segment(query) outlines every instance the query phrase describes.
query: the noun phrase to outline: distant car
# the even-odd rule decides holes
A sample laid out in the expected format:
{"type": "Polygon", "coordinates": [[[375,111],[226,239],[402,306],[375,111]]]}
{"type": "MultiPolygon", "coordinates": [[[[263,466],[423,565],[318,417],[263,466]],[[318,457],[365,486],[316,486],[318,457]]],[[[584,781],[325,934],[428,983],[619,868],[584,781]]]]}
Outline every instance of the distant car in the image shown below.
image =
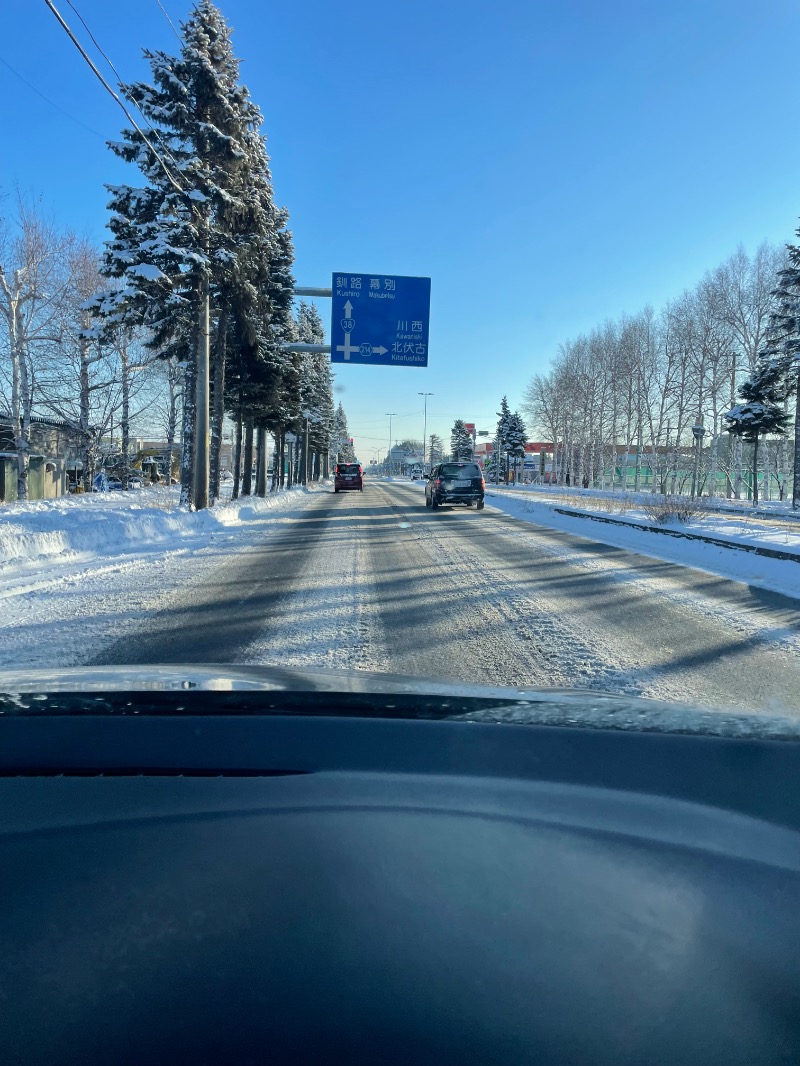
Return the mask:
{"type": "Polygon", "coordinates": [[[480,467],[476,462],[463,461],[439,464],[433,468],[425,487],[425,506],[435,510],[443,503],[452,503],[470,506],[476,505],[478,510],[484,508],[485,481],[480,467]]]}
{"type": "Polygon", "coordinates": [[[357,463],[338,463],[335,469],[334,484],[336,493],[343,490],[358,490],[363,491],[363,469],[361,465],[357,463]]]}
{"type": "Polygon", "coordinates": [[[123,489],[123,484],[122,480],[118,477],[114,476],[109,476],[107,479],[108,491],[118,491],[123,489]]]}

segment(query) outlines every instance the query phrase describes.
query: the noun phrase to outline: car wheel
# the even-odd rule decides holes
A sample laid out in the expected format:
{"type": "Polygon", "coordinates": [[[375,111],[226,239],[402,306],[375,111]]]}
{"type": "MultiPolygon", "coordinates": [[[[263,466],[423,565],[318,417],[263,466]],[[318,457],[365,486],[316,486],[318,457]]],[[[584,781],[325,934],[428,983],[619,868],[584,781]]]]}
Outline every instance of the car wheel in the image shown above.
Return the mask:
{"type": "Polygon", "coordinates": [[[481,499],[477,501],[477,509],[480,510],[484,509],[484,501],[485,500],[481,499]]]}
{"type": "Polygon", "coordinates": [[[430,508],[431,506],[431,501],[430,499],[426,494],[425,503],[426,508],[430,508]]]}
{"type": "Polygon", "coordinates": [[[435,498],[431,498],[431,509],[433,510],[437,510],[439,506],[438,502],[435,498]]]}
{"type": "Polygon", "coordinates": [[[335,493],[338,493],[340,489],[336,488],[334,490],[335,493]]]}

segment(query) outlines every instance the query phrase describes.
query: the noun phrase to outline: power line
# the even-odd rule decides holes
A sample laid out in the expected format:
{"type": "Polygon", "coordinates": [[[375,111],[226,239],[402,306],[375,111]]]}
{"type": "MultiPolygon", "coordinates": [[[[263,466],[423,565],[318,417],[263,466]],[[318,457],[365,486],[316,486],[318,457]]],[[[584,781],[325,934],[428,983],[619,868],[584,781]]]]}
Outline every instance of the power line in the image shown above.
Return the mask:
{"type": "Polygon", "coordinates": [[[159,131],[154,127],[137,102],[130,93],[122,77],[107,54],[103,49],[80,12],[71,0],[67,0],[68,5],[74,12],[97,50],[108,65],[117,80],[117,85],[123,93],[128,101],[134,105],[142,116],[149,129],[159,144],[164,153],[174,165],[176,170],[180,171],[180,165],[172,154],[162,138],[159,131]]]}
{"type": "Polygon", "coordinates": [[[163,13],[178,40],[181,40],[181,36],[175,27],[167,12],[163,6],[160,0],[156,0],[158,6],[163,13]]]}
{"type": "Polygon", "coordinates": [[[21,74],[13,67],[0,55],[0,62],[30,89],[45,101],[69,119],[96,136],[104,142],[106,141],[106,137],[96,130],[89,126],[73,115],[47,96],[21,74]]]}
{"type": "Polygon", "coordinates": [[[122,110],[126,117],[160,165],[163,171],[173,188],[180,193],[186,192],[172,175],[167,167],[165,162],[130,113],[123,102],[110,86],[76,37],[51,0],[45,0],[45,2],[56,18],[94,74],[122,110]]]}

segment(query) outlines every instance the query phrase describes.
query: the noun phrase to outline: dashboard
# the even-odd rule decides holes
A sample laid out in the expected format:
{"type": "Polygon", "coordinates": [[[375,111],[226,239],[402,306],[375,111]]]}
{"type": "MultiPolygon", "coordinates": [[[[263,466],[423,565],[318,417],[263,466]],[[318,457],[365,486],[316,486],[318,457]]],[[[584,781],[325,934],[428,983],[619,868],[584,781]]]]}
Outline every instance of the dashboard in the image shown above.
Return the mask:
{"type": "Polygon", "coordinates": [[[0,716],[0,1061],[7,1063],[415,1063],[768,1064],[800,1062],[800,743],[792,742],[465,721],[457,716],[377,717],[329,702],[324,714],[291,713],[293,694],[261,715],[258,694],[221,714],[194,713],[191,699],[154,713],[152,697],[120,695],[58,707],[0,716]]]}

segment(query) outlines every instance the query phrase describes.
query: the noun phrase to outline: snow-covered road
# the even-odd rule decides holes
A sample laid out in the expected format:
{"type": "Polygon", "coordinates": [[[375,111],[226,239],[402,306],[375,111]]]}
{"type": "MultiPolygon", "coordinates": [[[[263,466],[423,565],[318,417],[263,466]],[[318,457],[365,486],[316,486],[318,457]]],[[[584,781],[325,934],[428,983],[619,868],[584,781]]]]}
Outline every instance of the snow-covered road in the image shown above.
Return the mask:
{"type": "MultiPolygon", "coordinates": [[[[549,513],[498,498],[483,511],[449,508],[426,512],[421,483],[368,481],[366,492],[334,495],[327,486],[229,505],[196,515],[169,510],[169,501],[88,498],[28,505],[2,513],[0,525],[0,668],[107,663],[237,662],[386,671],[441,680],[514,685],[586,687],[726,707],[800,709],[800,602],[759,587],[650,556],[615,542],[618,528],[566,519],[591,536],[606,536],[612,543],[586,539],[569,528],[548,528],[549,513]]],[[[743,562],[743,578],[763,568],[745,553],[715,549],[727,567],[743,562]]],[[[798,563],[777,561],[765,579],[788,588],[798,563]]],[[[694,565],[718,565],[713,554],[700,560],[694,545],[669,540],[669,551],[686,551],[694,565]]]]}
{"type": "Polygon", "coordinates": [[[84,658],[107,663],[226,662],[343,667],[466,682],[603,689],[720,707],[797,710],[800,706],[800,603],[773,592],[519,520],[494,508],[424,510],[421,484],[370,482],[364,493],[309,495],[295,508],[247,530],[239,552],[226,542],[216,559],[210,546],[199,556],[172,561],[185,577],[146,614],[141,603],[116,616],[119,638],[84,658]]]}

